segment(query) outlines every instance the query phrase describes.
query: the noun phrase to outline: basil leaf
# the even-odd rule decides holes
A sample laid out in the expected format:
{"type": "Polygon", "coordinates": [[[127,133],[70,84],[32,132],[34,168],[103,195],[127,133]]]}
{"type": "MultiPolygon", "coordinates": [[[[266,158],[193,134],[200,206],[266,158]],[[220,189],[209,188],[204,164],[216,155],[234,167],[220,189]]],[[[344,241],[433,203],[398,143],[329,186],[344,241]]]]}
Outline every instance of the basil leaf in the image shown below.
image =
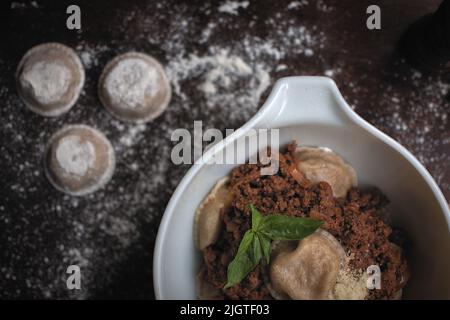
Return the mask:
{"type": "Polygon", "coordinates": [[[260,226],[259,232],[263,234],[272,240],[299,240],[311,234],[324,223],[321,221],[309,218],[305,218],[293,217],[281,215],[269,215],[265,217],[260,226]]]}
{"type": "Polygon", "coordinates": [[[244,235],[241,241],[236,255],[239,255],[247,251],[252,244],[253,240],[255,236],[254,232],[252,230],[248,230],[244,235]]]}
{"type": "Polygon", "coordinates": [[[257,249],[255,251],[255,243],[259,248],[259,240],[254,241],[257,239],[253,231],[248,230],[244,236],[241,242],[239,247],[238,252],[232,262],[228,265],[227,274],[227,284],[223,287],[226,289],[231,287],[240,282],[258,265],[261,258],[261,251],[257,249]]]}
{"type": "Polygon", "coordinates": [[[252,224],[252,228],[245,233],[241,241],[235,257],[228,266],[227,273],[227,282],[223,289],[229,288],[242,281],[259,263],[263,256],[268,264],[270,260],[271,240],[299,240],[311,234],[322,225],[322,221],[315,220],[310,218],[291,217],[282,215],[270,215],[262,216],[260,212],[250,203],[252,224]]]}
{"type": "Polygon", "coordinates": [[[252,216],[252,230],[256,231],[258,230],[262,220],[263,220],[263,218],[260,212],[251,204],[249,206],[251,210],[252,216]]]}
{"type": "Polygon", "coordinates": [[[269,238],[262,234],[258,234],[257,236],[258,236],[261,248],[265,259],[267,264],[269,264],[270,260],[271,241],[270,238],[269,238]]]}
{"type": "Polygon", "coordinates": [[[251,204],[249,206],[252,212],[252,230],[254,231],[255,235],[254,247],[255,257],[257,257],[258,261],[261,259],[263,253],[267,262],[269,261],[268,257],[270,257],[270,239],[265,237],[261,234],[259,234],[258,230],[264,218],[258,210],[251,204]]]}
{"type": "Polygon", "coordinates": [[[262,257],[262,250],[260,242],[258,235],[255,235],[253,239],[253,262],[257,264],[259,263],[262,257]]]}
{"type": "Polygon", "coordinates": [[[224,287],[224,289],[229,288],[242,281],[247,275],[249,273],[256,267],[257,263],[254,263],[251,258],[251,255],[244,253],[235,257],[233,261],[229,265],[227,271],[227,283],[224,287]]]}

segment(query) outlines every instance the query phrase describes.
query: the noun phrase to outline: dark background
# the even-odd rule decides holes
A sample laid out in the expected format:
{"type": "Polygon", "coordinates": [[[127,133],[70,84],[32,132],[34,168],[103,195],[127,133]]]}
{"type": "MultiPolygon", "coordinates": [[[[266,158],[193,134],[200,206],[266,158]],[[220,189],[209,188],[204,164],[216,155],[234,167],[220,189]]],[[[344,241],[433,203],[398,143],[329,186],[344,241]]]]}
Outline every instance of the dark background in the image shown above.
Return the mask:
{"type": "Polygon", "coordinates": [[[251,1],[247,8],[239,8],[236,15],[219,9],[226,1],[71,1],[82,8],[82,31],[66,30],[66,3],[37,0],[33,2],[2,2],[0,24],[0,298],[152,298],[152,252],[159,222],[169,198],[188,167],[170,163],[171,133],[176,128],[192,129],[194,120],[203,120],[205,128],[238,128],[256,112],[276,79],[288,75],[331,75],[346,99],[359,115],[407,147],[429,170],[446,196],[450,200],[450,119],[449,82],[444,78],[422,74],[410,68],[397,54],[399,36],[417,18],[438,8],[438,0],[332,1],[251,1]],[[117,54],[131,50],[143,51],[156,57],[167,68],[172,84],[181,85],[180,91],[175,90],[171,103],[163,116],[144,126],[133,126],[114,119],[102,107],[96,95],[96,82],[104,64],[117,54]],[[105,188],[89,196],[78,198],[58,193],[44,177],[41,158],[46,141],[61,126],[73,123],[83,123],[99,128],[109,137],[116,151],[117,166],[113,179],[105,188]],[[71,46],[82,56],[86,69],[86,83],[79,101],[68,113],[56,118],[44,118],[29,111],[17,97],[14,79],[15,68],[23,54],[34,45],[55,40],[71,46]],[[228,55],[239,57],[255,71],[255,75],[242,77],[233,73],[230,77],[240,86],[223,89],[229,91],[223,100],[211,100],[197,89],[207,71],[215,66],[205,63],[198,69],[189,66],[194,60],[189,54],[201,57],[216,55],[224,49],[228,55]],[[69,264],[79,264],[82,272],[82,291],[67,291],[65,270],[69,264]],[[371,31],[366,28],[366,7],[374,3],[381,7],[382,30],[371,31]],[[262,70],[270,75],[270,85],[261,97],[248,96],[259,80],[256,70],[262,70]],[[178,74],[177,69],[188,68],[188,74],[178,74]]]}

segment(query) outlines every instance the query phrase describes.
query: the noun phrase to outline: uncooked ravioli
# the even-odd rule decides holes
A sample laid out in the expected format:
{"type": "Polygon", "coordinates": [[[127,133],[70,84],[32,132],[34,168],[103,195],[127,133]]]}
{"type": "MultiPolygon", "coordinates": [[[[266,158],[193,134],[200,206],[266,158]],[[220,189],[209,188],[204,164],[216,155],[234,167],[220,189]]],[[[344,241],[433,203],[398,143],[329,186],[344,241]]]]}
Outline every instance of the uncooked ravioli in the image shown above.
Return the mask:
{"type": "Polygon", "coordinates": [[[303,172],[312,183],[317,183],[324,181],[330,184],[334,197],[344,197],[351,188],[357,185],[357,176],[356,171],[339,156],[328,148],[304,147],[297,147],[295,154],[298,160],[298,169],[303,172]]]}
{"type": "Polygon", "coordinates": [[[84,125],[69,125],[62,128],[51,137],[46,148],[44,163],[46,175],[53,186],[57,189],[71,195],[79,196],[94,192],[106,184],[110,179],[113,173],[115,166],[115,157],[113,148],[107,138],[99,131],[91,127],[84,125]]]}
{"type": "Polygon", "coordinates": [[[29,109],[43,116],[57,116],[69,110],[75,103],[81,91],[85,78],[83,66],[77,54],[70,48],[62,44],[56,43],[44,43],[30,49],[23,57],[18,66],[16,74],[16,82],[19,95],[29,109]]]}
{"type": "Polygon", "coordinates": [[[112,114],[123,121],[142,123],[152,120],[159,116],[167,107],[171,97],[171,88],[163,68],[157,60],[147,54],[134,52],[129,52],[118,56],[111,60],[105,67],[100,77],[98,91],[100,99],[105,108],[112,114]]]}

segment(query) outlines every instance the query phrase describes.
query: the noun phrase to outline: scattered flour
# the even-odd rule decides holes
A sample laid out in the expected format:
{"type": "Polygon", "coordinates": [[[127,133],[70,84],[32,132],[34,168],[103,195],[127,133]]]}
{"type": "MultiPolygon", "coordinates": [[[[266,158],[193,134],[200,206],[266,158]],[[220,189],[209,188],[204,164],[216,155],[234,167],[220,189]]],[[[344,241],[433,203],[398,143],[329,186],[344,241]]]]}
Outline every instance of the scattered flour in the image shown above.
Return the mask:
{"type": "MultiPolygon", "coordinates": [[[[233,49],[216,45],[211,45],[206,53],[202,54],[194,53],[187,53],[184,48],[179,46],[178,41],[174,41],[171,47],[167,48],[170,58],[166,70],[173,87],[173,92],[184,101],[188,101],[192,98],[184,88],[191,81],[195,81],[197,90],[204,99],[204,103],[209,109],[228,114],[228,118],[233,122],[240,119],[248,119],[257,109],[261,102],[262,96],[273,83],[271,73],[289,69],[289,65],[279,63],[289,53],[301,54],[307,57],[312,57],[317,47],[323,44],[325,40],[321,35],[317,36],[309,29],[290,20],[285,21],[269,21],[274,27],[266,38],[245,36],[233,49]]],[[[212,30],[219,32],[217,24],[210,23],[205,30],[212,30]]],[[[211,31],[202,34],[201,42],[208,42],[211,31]]]]}
{"type": "Polygon", "coordinates": [[[107,46],[99,44],[91,44],[84,42],[80,42],[76,49],[79,54],[83,64],[86,69],[90,69],[90,68],[99,66],[99,56],[106,52],[110,50],[107,46]]]}
{"type": "Polygon", "coordinates": [[[327,13],[331,12],[335,9],[333,7],[326,4],[324,0],[317,0],[316,3],[316,8],[320,11],[327,13]]]}
{"type": "Polygon", "coordinates": [[[333,69],[328,69],[324,71],[324,75],[329,77],[333,77],[339,75],[342,71],[342,69],[340,68],[337,68],[333,69]]]}
{"type": "Polygon", "coordinates": [[[236,15],[240,14],[238,12],[239,8],[246,9],[249,5],[249,1],[242,1],[240,2],[236,1],[230,1],[226,2],[220,6],[219,5],[218,11],[223,13],[227,13],[232,15],[236,15]]]}
{"type": "Polygon", "coordinates": [[[200,43],[206,43],[209,39],[217,26],[217,23],[211,22],[209,22],[205,28],[203,30],[201,34],[200,43]]]}
{"type": "Polygon", "coordinates": [[[290,10],[296,9],[303,6],[308,5],[308,0],[303,0],[301,1],[293,1],[288,4],[287,9],[290,10]]]}
{"type": "Polygon", "coordinates": [[[14,10],[15,9],[20,9],[35,8],[39,8],[39,5],[37,1],[32,1],[28,3],[26,2],[14,2],[14,1],[10,3],[10,8],[14,10]]]}
{"type": "Polygon", "coordinates": [[[172,82],[175,92],[187,100],[187,96],[182,91],[181,86],[181,82],[192,77],[196,74],[201,76],[201,80],[197,88],[203,94],[206,99],[206,104],[210,107],[220,108],[232,100],[239,105],[247,103],[254,108],[260,100],[262,94],[270,84],[270,76],[267,70],[261,65],[256,64],[252,67],[244,61],[241,57],[230,54],[228,50],[222,49],[211,48],[211,51],[216,53],[200,57],[192,54],[185,58],[180,58],[169,63],[168,68],[168,75],[172,82]],[[237,95],[240,86],[244,86],[246,92],[237,95]]]}
{"type": "Polygon", "coordinates": [[[78,176],[84,176],[90,168],[92,168],[94,164],[96,158],[94,145],[88,141],[82,142],[78,136],[72,135],[64,137],[59,141],[56,152],[56,158],[59,164],[63,170],[70,174],[78,176]]]}
{"type": "Polygon", "coordinates": [[[142,137],[143,132],[145,132],[146,128],[146,124],[139,124],[137,125],[131,125],[128,129],[126,133],[121,136],[119,142],[123,145],[127,147],[130,147],[136,144],[142,137]]]}
{"type": "Polygon", "coordinates": [[[91,67],[93,64],[93,57],[91,53],[86,51],[82,52],[81,51],[80,57],[84,66],[87,68],[91,67]]]}

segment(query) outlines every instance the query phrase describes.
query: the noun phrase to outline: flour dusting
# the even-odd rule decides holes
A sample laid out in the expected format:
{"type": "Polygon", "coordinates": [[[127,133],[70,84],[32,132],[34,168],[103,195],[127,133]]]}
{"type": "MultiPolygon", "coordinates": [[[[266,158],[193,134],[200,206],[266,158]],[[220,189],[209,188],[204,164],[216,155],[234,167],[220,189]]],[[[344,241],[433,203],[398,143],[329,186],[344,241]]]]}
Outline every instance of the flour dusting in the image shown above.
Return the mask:
{"type": "Polygon", "coordinates": [[[30,8],[37,9],[40,7],[37,1],[25,2],[18,2],[12,1],[10,5],[10,7],[12,10],[17,9],[26,9],[30,8]]]}
{"type": "Polygon", "coordinates": [[[56,158],[59,165],[66,173],[81,177],[85,175],[89,169],[93,167],[96,158],[94,145],[89,141],[81,141],[80,137],[74,135],[70,135],[62,138],[58,143],[56,151],[56,158]]]}
{"type": "Polygon", "coordinates": [[[71,79],[71,72],[67,67],[58,63],[39,61],[31,66],[31,68],[27,70],[22,74],[20,79],[21,83],[24,88],[29,88],[37,101],[43,105],[56,102],[67,92],[71,79]]]}
{"type": "Polygon", "coordinates": [[[158,74],[154,67],[153,67],[141,59],[135,58],[125,58],[117,63],[106,77],[105,82],[105,87],[108,93],[116,104],[121,105],[125,104],[129,108],[133,109],[142,107],[146,105],[145,98],[148,94],[152,98],[159,89],[158,84],[158,74]]]}
{"type": "Polygon", "coordinates": [[[260,100],[262,94],[270,84],[270,76],[267,69],[262,64],[256,64],[252,66],[245,62],[242,57],[230,54],[228,50],[217,48],[211,48],[211,54],[203,56],[190,55],[185,58],[176,59],[169,63],[168,70],[168,75],[172,82],[175,92],[187,100],[187,96],[182,91],[181,82],[196,76],[201,77],[197,89],[205,96],[207,106],[213,108],[220,108],[229,103],[233,102],[238,105],[248,104],[249,107],[255,108],[260,100]]]}
{"type": "Polygon", "coordinates": [[[227,13],[233,15],[237,15],[239,14],[238,11],[240,8],[245,9],[249,6],[249,1],[240,1],[242,2],[236,1],[228,1],[226,2],[220,6],[219,5],[218,11],[223,13],[227,13]]]}
{"type": "Polygon", "coordinates": [[[298,8],[309,4],[308,0],[303,0],[301,1],[293,1],[288,4],[287,9],[290,10],[296,9],[298,8]]]}

